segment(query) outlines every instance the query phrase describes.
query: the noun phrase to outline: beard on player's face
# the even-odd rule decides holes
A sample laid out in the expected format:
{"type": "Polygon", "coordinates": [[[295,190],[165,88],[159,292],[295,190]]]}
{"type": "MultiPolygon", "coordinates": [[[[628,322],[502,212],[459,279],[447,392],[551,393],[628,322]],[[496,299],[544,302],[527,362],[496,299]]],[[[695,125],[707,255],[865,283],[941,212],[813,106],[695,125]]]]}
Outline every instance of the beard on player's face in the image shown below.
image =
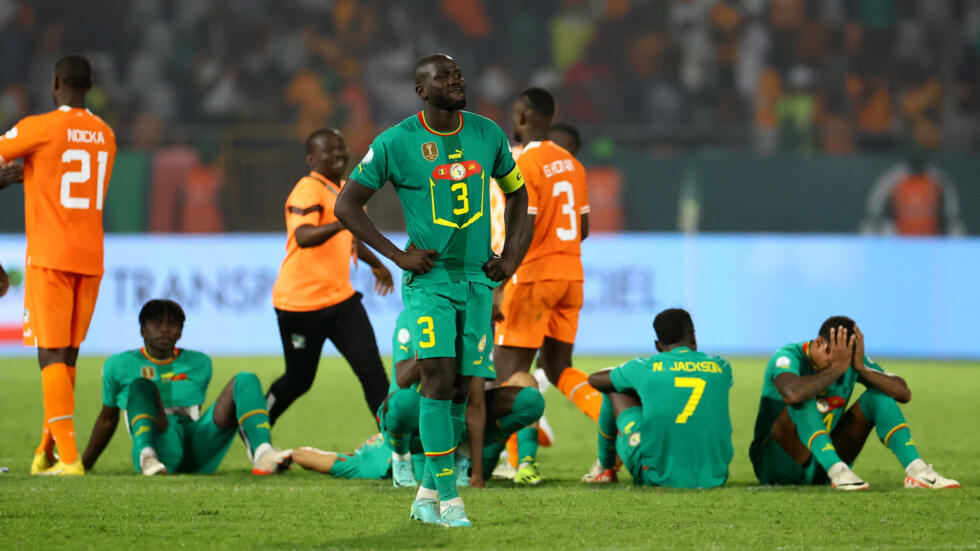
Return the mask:
{"type": "Polygon", "coordinates": [[[466,104],[465,93],[458,99],[451,97],[448,92],[444,94],[433,94],[431,102],[435,107],[446,110],[452,111],[464,109],[466,104]]]}

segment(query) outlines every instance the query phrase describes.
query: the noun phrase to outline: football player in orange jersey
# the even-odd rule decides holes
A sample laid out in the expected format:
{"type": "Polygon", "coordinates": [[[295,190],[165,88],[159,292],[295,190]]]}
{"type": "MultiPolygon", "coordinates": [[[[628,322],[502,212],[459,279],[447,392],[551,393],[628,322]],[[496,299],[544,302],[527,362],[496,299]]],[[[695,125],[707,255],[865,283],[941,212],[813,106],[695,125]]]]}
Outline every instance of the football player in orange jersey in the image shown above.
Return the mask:
{"type": "Polygon", "coordinates": [[[44,430],[31,467],[32,474],[80,475],[85,473],[76,446],[73,420],[75,368],[80,344],[84,340],[94,308],[103,271],[103,239],[102,210],[116,152],[115,136],[111,128],[85,108],[85,97],[91,86],[91,67],[85,58],[69,55],[56,63],[52,83],[52,97],[57,107],[54,111],[22,119],[0,138],[0,166],[19,158],[24,159],[23,172],[27,245],[25,279],[24,342],[37,347],[41,373],[44,408],[44,430]],[[61,456],[56,463],[54,452],[55,444],[61,456]]]}
{"type": "MultiPolygon", "coordinates": [[[[528,212],[533,221],[533,235],[525,234],[531,246],[513,277],[496,290],[493,313],[496,325],[494,358],[500,379],[505,380],[516,371],[528,371],[535,356],[540,351],[538,362],[550,381],[580,409],[594,420],[598,418],[603,396],[588,384],[586,374],[572,367],[571,357],[583,296],[583,273],[580,243],[589,234],[588,204],[585,168],[566,150],[547,138],[554,113],[554,99],[547,90],[535,87],[522,91],[514,106],[515,137],[524,146],[518,164],[524,174],[529,197],[528,212]]],[[[534,462],[520,462],[514,481],[540,482],[534,462]]]]}

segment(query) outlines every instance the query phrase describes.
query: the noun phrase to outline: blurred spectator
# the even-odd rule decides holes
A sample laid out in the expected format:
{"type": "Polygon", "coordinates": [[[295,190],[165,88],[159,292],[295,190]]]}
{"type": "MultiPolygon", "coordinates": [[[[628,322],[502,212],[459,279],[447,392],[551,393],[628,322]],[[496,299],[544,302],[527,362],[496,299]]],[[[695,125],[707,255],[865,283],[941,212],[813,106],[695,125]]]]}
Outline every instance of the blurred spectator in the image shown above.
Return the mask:
{"type": "Polygon", "coordinates": [[[909,159],[884,173],[874,185],[869,196],[866,218],[860,227],[863,232],[916,236],[937,235],[965,235],[965,228],[960,220],[958,196],[952,182],[936,167],[928,163],[923,152],[919,150],[910,155],[909,159]]]}

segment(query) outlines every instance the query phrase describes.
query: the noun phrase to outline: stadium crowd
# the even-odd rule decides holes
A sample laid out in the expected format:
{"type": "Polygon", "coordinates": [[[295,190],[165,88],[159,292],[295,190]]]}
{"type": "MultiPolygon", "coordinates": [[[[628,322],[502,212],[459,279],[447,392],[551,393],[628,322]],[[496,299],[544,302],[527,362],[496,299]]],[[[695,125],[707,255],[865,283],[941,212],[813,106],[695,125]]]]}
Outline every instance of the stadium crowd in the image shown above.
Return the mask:
{"type": "Polygon", "coordinates": [[[307,0],[285,3],[268,0],[147,0],[132,3],[103,0],[67,4],[51,0],[0,0],[0,128],[48,106],[49,68],[61,53],[75,50],[91,59],[98,78],[89,103],[118,131],[121,146],[141,149],[234,124],[291,123],[299,139],[325,124],[342,128],[353,151],[363,151],[372,136],[413,109],[415,98],[402,92],[415,60],[424,52],[447,51],[468,68],[472,110],[503,120],[518,89],[529,83],[556,89],[563,118],[622,144],[688,148],[705,145],[842,154],[900,146],[911,141],[928,149],[966,150],[978,144],[980,103],[980,2],[973,0],[569,0],[409,0],[401,1],[307,0]]]}

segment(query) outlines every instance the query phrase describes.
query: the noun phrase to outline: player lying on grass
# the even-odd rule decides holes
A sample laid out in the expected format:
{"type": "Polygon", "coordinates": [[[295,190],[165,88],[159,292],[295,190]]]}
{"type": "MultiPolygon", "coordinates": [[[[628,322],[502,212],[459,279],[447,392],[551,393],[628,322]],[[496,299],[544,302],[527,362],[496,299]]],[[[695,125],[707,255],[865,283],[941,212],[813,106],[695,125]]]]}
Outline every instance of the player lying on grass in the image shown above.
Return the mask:
{"type": "Polygon", "coordinates": [[[635,484],[684,488],[710,488],[724,485],[728,476],[728,467],[733,455],[729,409],[729,392],[733,383],[731,367],[725,359],[698,352],[694,328],[689,312],[681,309],[668,309],[659,313],[653,323],[657,337],[656,346],[658,354],[629,361],[618,367],[590,374],[589,383],[605,395],[598,422],[599,463],[604,474],[593,481],[615,481],[614,465],[617,453],[632,476],[635,484]]]}
{"type": "Polygon", "coordinates": [[[828,478],[833,488],[844,490],[863,490],[870,486],[850,470],[872,429],[876,430],[880,439],[896,456],[906,471],[905,488],[957,488],[959,483],[941,476],[920,458],[898,403],[907,403],[912,395],[903,379],[887,372],[865,355],[865,337],[852,319],[834,315],[823,323],[815,340],[783,346],[770,359],[765,372],[761,398],[750,455],[758,479],[765,484],[827,484],[828,478]],[[850,408],[846,408],[854,389],[855,382],[861,382],[867,389],[850,408]]]}
{"type": "MultiPolygon", "coordinates": [[[[406,376],[417,378],[408,388],[399,388],[392,392],[379,410],[379,416],[384,433],[373,435],[350,455],[307,447],[295,449],[292,456],[294,462],[307,469],[344,479],[385,479],[391,477],[396,487],[416,487],[424,471],[424,457],[418,433],[419,398],[417,361],[410,360],[414,365],[406,369],[406,376]]],[[[536,420],[544,410],[544,400],[533,386],[534,379],[526,374],[516,374],[508,386],[490,389],[485,392],[485,408],[486,414],[481,461],[470,464],[469,460],[461,460],[457,449],[456,471],[457,485],[483,487],[486,478],[493,469],[508,437],[536,420]]],[[[525,452],[533,457],[537,448],[536,436],[532,441],[523,441],[525,452]]],[[[483,388],[471,392],[470,406],[484,398],[483,388]]],[[[482,378],[474,378],[482,386],[482,378]]]]}
{"type": "Polygon", "coordinates": [[[92,468],[114,433],[122,409],[127,429],[132,438],[132,455],[134,466],[145,475],[168,473],[211,473],[217,469],[237,432],[243,437],[255,474],[274,474],[289,468],[291,450],[280,450],[271,446],[269,418],[260,381],[252,372],[240,372],[227,384],[213,405],[202,414],[200,412],[212,374],[211,359],[203,353],[174,347],[181,336],[186,314],[175,301],[158,299],[146,302],[138,316],[144,344],[142,348],[113,355],[105,361],[102,376],[103,408],[95,424],[89,444],[82,457],[86,471],[92,468]]]}
{"type": "MultiPolygon", "coordinates": [[[[469,469],[469,485],[483,487],[499,457],[508,437],[516,432],[520,433],[520,451],[532,461],[536,456],[538,443],[537,432],[525,433],[521,430],[532,424],[541,416],[544,406],[543,398],[537,390],[534,378],[526,374],[521,374],[508,381],[506,386],[486,390],[484,377],[474,377],[471,382],[470,397],[465,414],[465,436],[470,450],[481,450],[481,460],[472,462],[469,469]]],[[[395,486],[417,486],[412,468],[413,453],[419,453],[418,435],[421,397],[418,391],[422,364],[416,357],[407,325],[411,322],[406,310],[397,319],[393,340],[393,372],[391,392],[378,412],[379,423],[385,435],[385,440],[392,450],[393,482],[395,486]]],[[[464,465],[464,461],[455,461],[456,466],[464,465]]],[[[492,366],[488,366],[488,374],[493,374],[492,366]]],[[[538,483],[528,478],[525,482],[538,483]]]]}

